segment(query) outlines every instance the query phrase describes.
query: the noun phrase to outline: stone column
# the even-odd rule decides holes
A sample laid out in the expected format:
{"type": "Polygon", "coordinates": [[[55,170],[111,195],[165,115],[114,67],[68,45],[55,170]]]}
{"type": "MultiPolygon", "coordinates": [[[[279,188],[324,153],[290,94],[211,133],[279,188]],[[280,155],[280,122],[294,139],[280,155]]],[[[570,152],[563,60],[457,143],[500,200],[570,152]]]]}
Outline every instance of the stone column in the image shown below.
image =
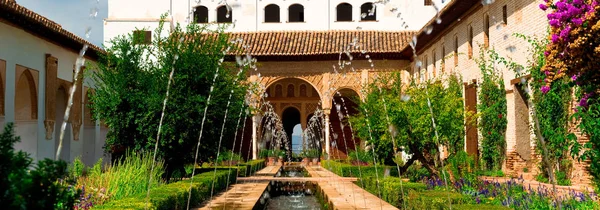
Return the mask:
{"type": "Polygon", "coordinates": [[[258,130],[257,132],[258,125],[260,118],[258,115],[254,115],[252,118],[252,159],[255,160],[259,157],[257,155],[258,150],[257,139],[258,139],[257,134],[258,130]]]}
{"type": "Polygon", "coordinates": [[[324,109],[324,115],[325,121],[323,130],[325,131],[325,150],[327,155],[327,159],[329,159],[330,155],[330,133],[329,129],[330,125],[329,115],[330,113],[330,109],[324,109]]]}

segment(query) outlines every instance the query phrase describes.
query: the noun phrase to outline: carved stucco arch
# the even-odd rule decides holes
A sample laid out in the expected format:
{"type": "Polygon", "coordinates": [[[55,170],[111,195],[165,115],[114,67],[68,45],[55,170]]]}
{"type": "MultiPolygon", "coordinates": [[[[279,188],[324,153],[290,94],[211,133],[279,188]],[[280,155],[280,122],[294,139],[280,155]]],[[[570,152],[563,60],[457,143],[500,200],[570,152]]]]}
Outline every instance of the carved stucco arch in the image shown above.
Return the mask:
{"type": "MultiPolygon", "coordinates": [[[[315,84],[315,80],[309,80],[312,78],[308,77],[301,77],[303,76],[298,77],[278,76],[264,76],[260,82],[264,85],[265,89],[270,87],[274,84],[280,81],[287,79],[298,79],[309,84],[310,85],[316,90],[319,95],[319,99],[322,100],[323,98],[322,89],[321,91],[322,84],[319,83],[323,80],[317,80],[317,81],[320,85],[315,84]]],[[[283,86],[281,87],[285,89],[283,90],[286,90],[287,86],[283,86]]]]}

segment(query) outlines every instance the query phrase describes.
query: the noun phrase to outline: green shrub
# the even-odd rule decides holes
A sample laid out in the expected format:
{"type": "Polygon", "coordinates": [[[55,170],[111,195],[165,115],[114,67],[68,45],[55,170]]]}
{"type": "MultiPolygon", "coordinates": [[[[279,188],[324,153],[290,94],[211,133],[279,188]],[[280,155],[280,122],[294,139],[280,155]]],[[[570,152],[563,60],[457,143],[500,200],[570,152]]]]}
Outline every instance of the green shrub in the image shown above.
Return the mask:
{"type": "Polygon", "coordinates": [[[220,153],[216,160],[216,163],[220,165],[224,163],[224,161],[226,165],[229,161],[240,163],[244,162],[243,161],[242,157],[238,154],[234,153],[230,151],[226,151],[221,153],[220,153]]]}
{"type": "Polygon", "coordinates": [[[355,166],[348,164],[330,160],[326,160],[321,162],[323,167],[340,176],[345,177],[357,177],[361,178],[368,177],[376,177],[376,173],[380,178],[383,178],[385,173],[386,169],[390,171],[390,176],[398,177],[398,172],[395,166],[383,166],[379,165],[375,166],[355,166]]]}
{"type": "Polygon", "coordinates": [[[421,192],[411,191],[408,192],[407,207],[410,209],[449,209],[449,199],[452,204],[469,204],[472,202],[472,198],[469,196],[454,192],[442,191],[435,190],[431,191],[425,191],[421,192]]]}
{"type": "Polygon", "coordinates": [[[81,161],[80,157],[76,157],[74,161],[69,165],[68,170],[69,176],[74,177],[80,177],[84,175],[85,168],[85,164],[81,161]]]}
{"type": "Polygon", "coordinates": [[[20,137],[14,135],[14,130],[13,123],[7,123],[3,131],[0,135],[0,203],[4,209],[72,209],[75,203],[76,198],[80,196],[80,191],[69,186],[74,182],[68,175],[67,166],[66,162],[47,159],[41,160],[34,164],[32,158],[26,153],[22,151],[14,151],[14,144],[20,141],[20,137]]]}
{"type": "Polygon", "coordinates": [[[415,182],[423,180],[426,177],[430,177],[431,175],[428,170],[419,163],[413,163],[412,165],[408,167],[406,172],[403,175],[403,177],[409,178],[411,182],[415,182]]]}
{"type": "MultiPolygon", "coordinates": [[[[381,194],[381,198],[385,201],[395,206],[400,207],[402,204],[401,187],[400,178],[384,178],[379,180],[379,188],[378,190],[377,179],[373,177],[368,177],[362,179],[358,181],[358,185],[364,184],[364,189],[371,193],[375,195],[381,194]]],[[[427,186],[422,183],[406,182],[402,182],[402,188],[406,196],[409,191],[414,191],[419,192],[427,190],[427,186]]]]}
{"type": "MultiPolygon", "coordinates": [[[[79,178],[77,184],[77,188],[85,188],[87,194],[91,194],[91,200],[94,205],[101,204],[107,201],[122,198],[147,191],[149,183],[150,173],[153,162],[153,155],[150,153],[128,153],[122,160],[117,162],[113,166],[107,165],[104,172],[101,171],[102,158],[97,162],[87,175],[79,178]]],[[[162,178],[164,172],[162,160],[154,162],[155,166],[152,176],[151,188],[157,187],[163,183],[162,178]]]]}
{"type": "Polygon", "coordinates": [[[237,171],[230,173],[226,170],[222,169],[218,169],[215,176],[214,172],[209,172],[196,175],[191,183],[191,180],[185,180],[157,187],[150,190],[150,202],[147,204],[146,196],[145,192],[141,193],[118,200],[114,200],[97,207],[97,209],[146,209],[146,204],[148,209],[169,210],[186,209],[190,184],[192,183],[192,194],[190,204],[191,207],[200,205],[203,202],[209,199],[211,194],[211,187],[214,181],[215,185],[213,195],[226,188],[227,183],[234,183],[236,178],[237,171]]]}
{"type": "Polygon", "coordinates": [[[459,177],[466,178],[476,178],[473,172],[475,171],[475,161],[472,156],[471,156],[464,151],[460,151],[453,155],[448,158],[448,164],[447,166],[450,170],[454,179],[458,179],[459,177]]]}
{"type": "Polygon", "coordinates": [[[264,168],[265,166],[265,162],[264,158],[259,160],[253,160],[246,163],[239,164],[235,166],[208,166],[194,169],[196,170],[195,174],[198,174],[210,172],[214,171],[215,168],[223,170],[230,169],[236,169],[239,174],[236,176],[241,177],[245,177],[250,176],[255,173],[255,172],[264,168]]]}
{"type": "Polygon", "coordinates": [[[359,149],[359,150],[354,151],[350,151],[348,157],[349,157],[351,161],[358,161],[370,164],[373,164],[373,159],[374,161],[372,154],[367,151],[359,149]]]}
{"type": "Polygon", "coordinates": [[[317,149],[308,149],[302,152],[302,156],[308,158],[319,158],[321,154],[321,151],[317,149]]]}
{"type": "Polygon", "coordinates": [[[453,204],[452,209],[461,210],[471,210],[476,209],[495,210],[506,210],[511,209],[511,208],[499,205],[483,204],[460,204],[458,205],[454,205],[453,204]]]}

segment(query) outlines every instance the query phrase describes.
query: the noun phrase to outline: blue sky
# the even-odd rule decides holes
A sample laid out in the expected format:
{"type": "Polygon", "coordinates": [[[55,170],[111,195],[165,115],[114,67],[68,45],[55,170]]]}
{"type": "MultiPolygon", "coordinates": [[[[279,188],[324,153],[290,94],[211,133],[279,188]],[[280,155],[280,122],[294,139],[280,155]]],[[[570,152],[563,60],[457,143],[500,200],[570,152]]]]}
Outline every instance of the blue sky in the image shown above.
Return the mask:
{"type": "Polygon", "coordinates": [[[108,5],[107,0],[25,0],[17,0],[17,3],[27,8],[60,24],[65,29],[85,39],[85,31],[88,26],[91,27],[91,33],[88,41],[96,45],[101,46],[103,41],[103,19],[108,16],[108,5]],[[97,7],[98,9],[98,16],[94,19],[90,18],[90,11],[97,7]]]}

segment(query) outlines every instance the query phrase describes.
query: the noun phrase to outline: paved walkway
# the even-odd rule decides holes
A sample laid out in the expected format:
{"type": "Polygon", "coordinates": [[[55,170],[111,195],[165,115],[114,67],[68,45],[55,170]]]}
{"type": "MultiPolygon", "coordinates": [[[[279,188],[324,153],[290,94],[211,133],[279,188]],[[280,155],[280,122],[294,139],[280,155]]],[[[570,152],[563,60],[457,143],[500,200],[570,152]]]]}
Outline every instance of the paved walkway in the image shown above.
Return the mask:
{"type": "Polygon", "coordinates": [[[225,209],[252,209],[258,201],[269,184],[269,182],[266,178],[272,177],[280,170],[281,166],[267,166],[267,167],[255,173],[254,177],[265,179],[265,181],[260,179],[250,180],[238,179],[237,184],[231,185],[227,191],[218,195],[212,200],[201,208],[195,208],[200,210],[225,209]]]}
{"type": "Polygon", "coordinates": [[[355,184],[351,181],[346,181],[341,177],[319,166],[305,166],[306,169],[313,178],[325,178],[325,181],[317,181],[318,185],[324,196],[325,200],[329,202],[331,208],[336,210],[365,209],[397,210],[397,208],[373,195],[355,184]]]}
{"type": "Polygon", "coordinates": [[[225,209],[250,210],[256,205],[271,181],[308,181],[317,183],[320,192],[328,203],[331,209],[338,210],[376,209],[387,210],[398,210],[395,207],[364,190],[355,184],[356,178],[341,177],[319,166],[304,166],[311,176],[302,178],[294,177],[274,177],[282,166],[268,166],[259,171],[252,177],[238,178],[237,184],[233,184],[227,191],[220,194],[201,208],[195,208],[202,210],[225,209]]]}

